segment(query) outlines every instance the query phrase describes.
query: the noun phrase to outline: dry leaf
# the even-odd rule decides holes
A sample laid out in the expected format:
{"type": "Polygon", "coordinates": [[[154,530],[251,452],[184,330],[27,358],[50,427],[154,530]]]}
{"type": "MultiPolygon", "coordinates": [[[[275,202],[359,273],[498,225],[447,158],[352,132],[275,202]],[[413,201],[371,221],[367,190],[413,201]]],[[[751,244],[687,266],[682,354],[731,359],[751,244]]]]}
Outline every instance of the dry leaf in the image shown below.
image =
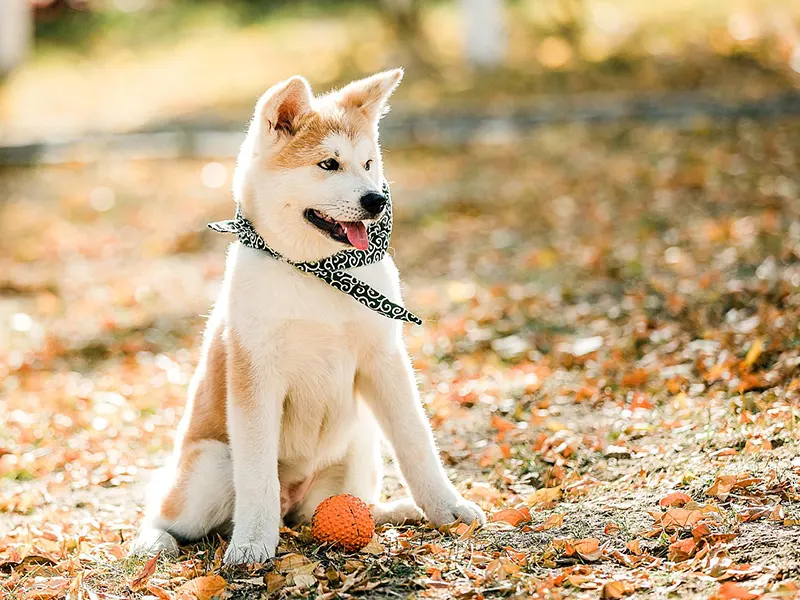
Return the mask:
{"type": "Polygon", "coordinates": [[[668,556],[669,560],[673,562],[680,562],[686,560],[695,554],[697,549],[695,540],[692,538],[687,538],[670,544],[668,556]]]}
{"type": "Polygon", "coordinates": [[[526,504],[529,506],[542,505],[549,505],[561,499],[562,493],[561,485],[556,487],[546,488],[539,489],[530,494],[526,499],[526,504]]]}
{"type": "Polygon", "coordinates": [[[307,565],[311,562],[308,558],[300,554],[294,553],[290,553],[275,561],[275,567],[278,572],[284,573],[301,567],[307,565]]]}
{"type": "Polygon", "coordinates": [[[615,535],[620,532],[620,527],[615,523],[613,522],[609,522],[605,527],[603,532],[607,535],[615,535]]]}
{"type": "Polygon", "coordinates": [[[500,511],[494,514],[491,519],[492,522],[505,522],[515,527],[522,523],[528,522],[531,520],[530,511],[526,508],[519,509],[513,508],[508,508],[500,511]]]}
{"type": "Polygon", "coordinates": [[[540,532],[548,530],[557,527],[561,527],[563,524],[564,516],[563,514],[555,513],[549,517],[541,524],[532,529],[536,532],[540,532]]]}
{"type": "Polygon", "coordinates": [[[618,581],[612,581],[604,584],[601,594],[601,598],[606,599],[619,599],[631,591],[630,586],[618,581]]]}
{"type": "Polygon", "coordinates": [[[157,562],[161,554],[160,550],[156,555],[150,558],[132,580],[127,584],[131,591],[138,591],[144,588],[147,582],[155,572],[157,567],[157,562]]]}
{"type": "Polygon", "coordinates": [[[602,555],[602,550],[599,546],[599,540],[595,538],[588,538],[568,541],[565,546],[565,555],[570,556],[577,554],[585,561],[592,562],[597,561],[602,555]]]}
{"type": "Polygon", "coordinates": [[[285,584],[286,578],[276,572],[272,571],[264,575],[264,581],[267,587],[268,593],[272,593],[281,589],[285,584]]]}
{"type": "Polygon", "coordinates": [[[67,578],[56,577],[43,582],[36,583],[25,593],[24,600],[54,600],[63,596],[65,592],[70,586],[70,582],[67,578]]]}
{"type": "Polygon", "coordinates": [[[152,594],[159,600],[172,600],[173,596],[170,592],[153,584],[149,584],[146,588],[148,592],[152,594]]]}
{"type": "Polygon", "coordinates": [[[227,584],[226,580],[222,577],[218,575],[210,575],[196,578],[189,581],[180,586],[176,591],[178,594],[187,593],[192,595],[199,600],[211,600],[222,596],[227,584]]]}
{"type": "Polygon", "coordinates": [[[384,547],[380,543],[376,535],[373,535],[373,537],[370,541],[365,547],[360,550],[360,552],[373,555],[382,555],[384,552],[384,547]]]}
{"type": "Polygon", "coordinates": [[[708,516],[699,510],[692,510],[681,508],[673,508],[662,514],[656,513],[651,513],[657,524],[668,530],[691,527],[708,516]]]}
{"type": "Polygon", "coordinates": [[[763,352],[763,341],[761,338],[757,338],[750,347],[742,364],[743,370],[750,370],[763,352]]]}
{"type": "Polygon", "coordinates": [[[727,582],[722,584],[714,597],[717,600],[754,600],[758,596],[741,586],[732,582],[727,582]]]}
{"type": "Polygon", "coordinates": [[[660,500],[659,505],[664,508],[671,507],[681,507],[692,501],[691,497],[682,492],[672,492],[660,500]]]}

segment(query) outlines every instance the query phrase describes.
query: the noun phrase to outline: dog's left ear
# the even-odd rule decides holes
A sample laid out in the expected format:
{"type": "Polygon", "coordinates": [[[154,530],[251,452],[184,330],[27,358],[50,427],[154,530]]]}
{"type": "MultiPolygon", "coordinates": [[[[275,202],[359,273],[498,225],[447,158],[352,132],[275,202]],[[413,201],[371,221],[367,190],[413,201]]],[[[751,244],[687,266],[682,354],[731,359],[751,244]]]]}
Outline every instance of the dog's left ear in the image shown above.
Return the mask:
{"type": "Polygon", "coordinates": [[[402,80],[404,72],[401,68],[380,72],[367,78],[352,82],[338,92],[340,97],[339,102],[342,106],[355,108],[362,112],[369,120],[377,122],[389,109],[387,101],[402,80]]]}

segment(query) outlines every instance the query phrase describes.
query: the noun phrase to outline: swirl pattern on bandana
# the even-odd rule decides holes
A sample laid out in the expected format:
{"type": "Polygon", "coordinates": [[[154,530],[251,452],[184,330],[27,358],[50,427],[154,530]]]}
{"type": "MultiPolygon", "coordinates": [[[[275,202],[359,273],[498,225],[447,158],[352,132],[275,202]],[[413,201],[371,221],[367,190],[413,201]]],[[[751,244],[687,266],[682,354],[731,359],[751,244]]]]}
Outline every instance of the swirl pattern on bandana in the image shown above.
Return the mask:
{"type": "Polygon", "coordinates": [[[366,307],[386,317],[407,322],[422,324],[422,320],[402,306],[395,303],[369,285],[348,273],[346,269],[364,266],[378,262],[383,259],[389,246],[392,227],[392,206],[388,184],[383,183],[383,192],[389,200],[383,216],[376,222],[368,225],[369,247],[366,251],[354,249],[343,250],[331,256],[315,262],[293,262],[285,258],[267,245],[266,241],[257,233],[252,223],[242,216],[238,205],[235,219],[231,220],[209,223],[208,227],[217,232],[236,234],[243,245],[265,252],[275,259],[290,264],[302,272],[312,274],[336,289],[350,296],[366,307]]]}

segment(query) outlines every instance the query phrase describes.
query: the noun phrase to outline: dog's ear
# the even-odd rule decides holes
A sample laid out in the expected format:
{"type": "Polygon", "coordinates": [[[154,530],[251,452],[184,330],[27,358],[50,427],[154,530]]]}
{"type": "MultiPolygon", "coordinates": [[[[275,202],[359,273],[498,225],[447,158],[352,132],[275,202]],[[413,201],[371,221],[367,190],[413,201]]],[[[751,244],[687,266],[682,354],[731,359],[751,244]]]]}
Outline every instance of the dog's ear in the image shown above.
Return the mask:
{"type": "Polygon", "coordinates": [[[378,121],[389,109],[387,101],[402,80],[404,72],[401,68],[380,72],[367,78],[352,82],[339,91],[339,103],[346,108],[354,108],[360,111],[371,121],[378,121]]]}
{"type": "Polygon", "coordinates": [[[256,112],[256,117],[265,131],[272,131],[278,134],[291,136],[295,134],[299,127],[301,117],[311,110],[311,104],[313,96],[309,83],[302,77],[296,76],[273,86],[263,94],[257,105],[256,112]]]}

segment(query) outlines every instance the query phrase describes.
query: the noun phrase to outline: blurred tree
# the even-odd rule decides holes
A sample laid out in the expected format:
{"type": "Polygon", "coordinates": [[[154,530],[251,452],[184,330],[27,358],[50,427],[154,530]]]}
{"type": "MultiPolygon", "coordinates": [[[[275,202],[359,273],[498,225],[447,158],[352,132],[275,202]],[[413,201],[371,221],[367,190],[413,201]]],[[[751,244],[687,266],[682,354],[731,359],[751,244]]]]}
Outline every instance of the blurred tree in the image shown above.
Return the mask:
{"type": "Polygon", "coordinates": [[[430,45],[427,40],[422,25],[422,0],[381,0],[382,12],[385,18],[396,37],[399,47],[398,62],[410,70],[419,73],[433,74],[437,72],[430,45]]]}
{"type": "Polygon", "coordinates": [[[0,5],[0,77],[21,63],[27,54],[30,42],[31,32],[31,15],[30,6],[26,0],[1,0],[0,5]]]}

